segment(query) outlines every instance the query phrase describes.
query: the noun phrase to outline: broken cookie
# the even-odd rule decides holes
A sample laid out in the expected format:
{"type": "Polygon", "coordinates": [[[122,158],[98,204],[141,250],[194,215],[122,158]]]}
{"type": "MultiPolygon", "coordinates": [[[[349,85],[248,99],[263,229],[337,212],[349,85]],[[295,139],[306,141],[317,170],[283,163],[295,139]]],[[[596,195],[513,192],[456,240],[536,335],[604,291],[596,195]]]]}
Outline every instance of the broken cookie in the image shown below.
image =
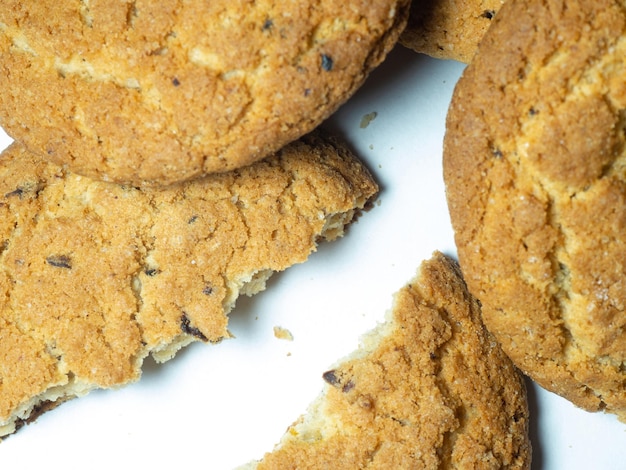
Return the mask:
{"type": "Polygon", "coordinates": [[[139,379],[143,360],[150,354],[158,361],[168,360],[182,347],[194,341],[216,342],[228,337],[227,316],[239,295],[260,292],[270,274],[306,260],[321,239],[335,240],[377,192],[377,186],[363,165],[338,140],[315,132],[295,142],[273,156],[249,167],[161,190],[150,190],[101,182],[76,175],[44,161],[15,143],[0,156],[0,436],[9,434],[42,411],[97,388],[117,387],[139,379]]]}
{"type": "Polygon", "coordinates": [[[528,433],[529,416],[525,386],[520,374],[482,323],[479,302],[469,294],[456,262],[437,252],[432,259],[423,263],[416,277],[396,294],[393,309],[389,311],[385,322],[366,336],[360,348],[323,375],[326,385],[322,393],[303,416],[291,426],[275,449],[265,455],[261,461],[249,463],[239,470],[258,470],[294,468],[303,469],[331,468],[336,469],[375,468],[380,469],[417,468],[530,469],[531,449],[528,433]]]}

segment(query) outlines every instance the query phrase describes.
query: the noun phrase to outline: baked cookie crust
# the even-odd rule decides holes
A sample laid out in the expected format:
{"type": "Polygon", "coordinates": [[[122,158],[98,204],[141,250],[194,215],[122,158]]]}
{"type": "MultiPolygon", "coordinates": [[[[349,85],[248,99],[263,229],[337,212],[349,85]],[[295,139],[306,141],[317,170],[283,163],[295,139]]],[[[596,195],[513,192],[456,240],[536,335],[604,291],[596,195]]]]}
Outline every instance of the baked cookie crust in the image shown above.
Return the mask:
{"type": "Polygon", "coordinates": [[[502,7],[458,84],[449,111],[444,148],[444,172],[449,206],[461,265],[471,292],[482,302],[484,321],[516,364],[541,385],[588,410],[606,410],[626,421],[626,266],[626,192],[624,114],[626,107],[626,8],[616,1],[563,1],[511,0],[502,7]]]}
{"type": "Polygon", "coordinates": [[[0,123],[12,137],[34,152],[77,173],[101,180],[137,185],[164,185],[241,167],[266,156],[312,130],[350,96],[393,47],[406,22],[409,0],[292,1],[288,2],[232,0],[149,1],[57,0],[44,2],[7,0],[0,11],[0,123]]]}

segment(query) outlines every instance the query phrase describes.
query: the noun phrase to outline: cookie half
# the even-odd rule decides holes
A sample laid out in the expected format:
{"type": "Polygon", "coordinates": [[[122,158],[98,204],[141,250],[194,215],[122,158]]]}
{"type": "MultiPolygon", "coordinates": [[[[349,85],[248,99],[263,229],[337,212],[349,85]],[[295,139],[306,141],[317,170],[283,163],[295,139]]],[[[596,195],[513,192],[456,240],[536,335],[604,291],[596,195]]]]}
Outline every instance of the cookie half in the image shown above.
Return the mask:
{"type": "Polygon", "coordinates": [[[410,10],[407,26],[400,37],[401,44],[417,52],[426,54],[434,58],[456,60],[468,64],[476,51],[478,44],[489,27],[492,20],[503,4],[505,0],[413,0],[410,10]]]}
{"type": "Polygon", "coordinates": [[[484,321],[516,364],[541,385],[588,410],[606,410],[626,420],[626,171],[626,145],[624,119],[626,108],[626,10],[621,2],[607,0],[542,2],[534,0],[510,0],[502,8],[456,88],[448,117],[444,153],[444,172],[449,206],[461,266],[471,292],[482,302],[484,321]]]}
{"type": "Polygon", "coordinates": [[[436,252],[431,259],[423,263],[414,279],[397,293],[385,322],[365,337],[360,348],[323,375],[326,384],[322,393],[301,418],[289,428],[276,448],[262,459],[240,468],[250,470],[297,468],[301,469],[410,468],[471,468],[530,469],[531,447],[528,435],[528,412],[525,386],[520,374],[481,322],[479,302],[468,293],[456,262],[436,252]]]}
{"type": "Polygon", "coordinates": [[[58,0],[41,2],[6,0],[0,12],[0,123],[12,137],[34,152],[77,173],[102,180],[137,185],[163,185],[242,167],[265,156],[312,130],[350,96],[393,47],[406,22],[409,0],[289,1],[147,1],[58,0]]]}
{"type": "Polygon", "coordinates": [[[332,240],[344,234],[344,229],[377,192],[377,186],[363,165],[339,141],[316,134],[298,140],[268,159],[241,170],[218,175],[163,190],[141,190],[93,180],[66,172],[14,143],[0,157],[0,436],[8,434],[49,407],[97,388],[117,387],[140,378],[142,362],[149,353],[159,362],[170,359],[178,349],[194,341],[216,342],[229,336],[226,317],[240,294],[252,295],[264,289],[270,274],[306,260],[321,239],[332,240]]]}

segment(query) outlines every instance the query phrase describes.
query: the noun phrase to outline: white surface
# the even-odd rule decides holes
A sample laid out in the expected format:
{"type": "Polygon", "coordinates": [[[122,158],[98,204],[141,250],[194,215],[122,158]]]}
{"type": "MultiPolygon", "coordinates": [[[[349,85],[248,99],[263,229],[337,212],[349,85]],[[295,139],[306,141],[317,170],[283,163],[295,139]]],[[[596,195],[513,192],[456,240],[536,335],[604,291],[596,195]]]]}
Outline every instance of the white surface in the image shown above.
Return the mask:
{"type": "MultiPolygon", "coordinates": [[[[441,174],[441,149],[446,111],[453,88],[464,67],[458,63],[438,61],[398,48],[348,103],[331,120],[373,172],[382,188],[378,204],[350,227],[347,237],[321,247],[308,261],[271,278],[266,291],[254,297],[241,299],[231,317],[230,327],[236,338],[217,345],[193,344],[164,366],[146,363],[141,381],[119,390],[98,391],[60,406],[0,444],[0,469],[101,469],[132,468],[166,469],[188,465],[204,469],[227,470],[263,455],[279,440],[288,425],[299,416],[322,388],[321,374],[343,356],[357,348],[359,336],[374,327],[391,305],[391,296],[413,276],[418,265],[436,250],[455,254],[441,174]],[[293,333],[294,341],[276,339],[272,327],[283,326],[293,333]],[[362,116],[376,111],[377,117],[365,128],[360,127],[362,116]]],[[[566,401],[529,383],[534,454],[533,469],[626,469],[626,426],[610,415],[592,414],[576,409],[566,401]]],[[[10,140],[0,135],[1,148],[10,140]]]]}

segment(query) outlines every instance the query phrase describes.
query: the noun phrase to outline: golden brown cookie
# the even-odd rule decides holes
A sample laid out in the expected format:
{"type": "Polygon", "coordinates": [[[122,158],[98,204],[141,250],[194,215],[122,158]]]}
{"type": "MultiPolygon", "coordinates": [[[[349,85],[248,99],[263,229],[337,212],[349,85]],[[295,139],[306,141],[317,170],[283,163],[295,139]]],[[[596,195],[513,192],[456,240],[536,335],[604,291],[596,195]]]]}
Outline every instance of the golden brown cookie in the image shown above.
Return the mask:
{"type": "Polygon", "coordinates": [[[270,274],[306,260],[321,238],[331,240],[343,234],[345,228],[378,190],[369,173],[349,151],[335,139],[314,134],[290,144],[275,155],[249,167],[161,190],[141,190],[73,175],[14,144],[0,156],[0,436],[8,434],[43,410],[96,388],[116,387],[139,379],[143,360],[149,354],[162,363],[192,341],[216,342],[228,336],[227,315],[240,294],[252,295],[264,289],[270,274]]]}
{"type": "Polygon", "coordinates": [[[503,4],[505,0],[413,0],[410,10],[408,23],[400,38],[400,43],[413,50],[440,59],[451,59],[466,63],[470,62],[482,37],[490,26],[492,20],[503,4]]]}
{"type": "Polygon", "coordinates": [[[395,295],[393,309],[387,313],[386,321],[366,336],[360,348],[322,376],[327,383],[323,392],[310,406],[306,414],[290,427],[274,451],[266,454],[261,462],[254,462],[242,468],[262,470],[295,468],[302,469],[433,469],[530,469],[531,447],[528,435],[528,413],[524,383],[519,373],[481,322],[479,303],[468,293],[457,264],[440,253],[435,253],[433,258],[423,263],[416,277],[395,295]]]}
{"type": "Polygon", "coordinates": [[[451,218],[454,228],[460,263],[471,292],[482,301],[484,320],[515,364],[544,387],[588,410],[605,410],[626,419],[626,191],[624,118],[626,107],[626,9],[622,3],[610,0],[541,2],[536,0],[511,0],[503,6],[455,90],[448,118],[444,154],[444,172],[451,218]]]}
{"type": "Polygon", "coordinates": [[[298,1],[294,2],[213,0],[168,1],[129,0],[114,2],[99,0],[83,1],[77,0],[31,1],[5,0],[0,11],[0,123],[11,136],[35,152],[77,173],[104,180],[132,184],[168,184],[248,165],[310,131],[342,104],[395,44],[408,15],[408,0],[298,1]]]}

